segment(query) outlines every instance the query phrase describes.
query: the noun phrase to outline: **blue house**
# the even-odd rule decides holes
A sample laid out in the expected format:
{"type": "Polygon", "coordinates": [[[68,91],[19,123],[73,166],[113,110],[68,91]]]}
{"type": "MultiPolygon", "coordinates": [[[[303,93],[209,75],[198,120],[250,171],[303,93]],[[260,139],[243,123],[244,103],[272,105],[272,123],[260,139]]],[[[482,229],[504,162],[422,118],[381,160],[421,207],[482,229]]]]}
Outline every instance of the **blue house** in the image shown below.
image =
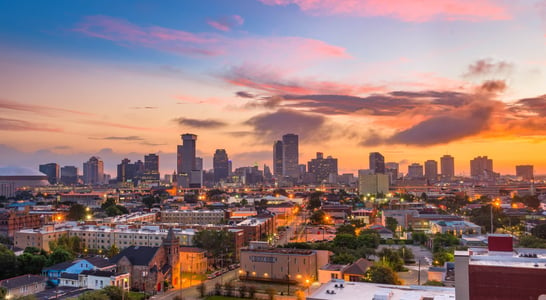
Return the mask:
{"type": "Polygon", "coordinates": [[[54,285],[58,285],[62,273],[73,274],[79,274],[83,271],[88,270],[97,270],[106,271],[111,270],[115,268],[115,264],[113,264],[106,259],[99,257],[90,257],[86,258],[81,258],[70,261],[64,262],[51,266],[42,269],[42,274],[48,278],[48,281],[54,285]]]}

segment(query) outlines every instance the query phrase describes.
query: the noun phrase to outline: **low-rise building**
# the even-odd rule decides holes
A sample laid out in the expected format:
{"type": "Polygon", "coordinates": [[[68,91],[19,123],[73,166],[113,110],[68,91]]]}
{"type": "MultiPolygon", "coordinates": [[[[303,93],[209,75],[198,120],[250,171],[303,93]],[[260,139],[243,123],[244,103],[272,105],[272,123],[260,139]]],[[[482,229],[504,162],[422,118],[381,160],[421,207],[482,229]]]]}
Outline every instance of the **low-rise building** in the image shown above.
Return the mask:
{"type": "Polygon", "coordinates": [[[256,280],[274,282],[304,283],[307,280],[314,281],[318,279],[318,273],[319,267],[324,265],[328,262],[329,252],[324,250],[288,249],[283,248],[255,249],[245,248],[241,250],[240,258],[241,260],[239,275],[241,280],[256,280]]]}
{"type": "Polygon", "coordinates": [[[0,281],[0,287],[5,288],[7,292],[4,299],[9,299],[21,297],[35,294],[44,290],[46,285],[46,281],[45,277],[37,275],[28,274],[6,279],[0,281]]]}
{"type": "Polygon", "coordinates": [[[513,248],[513,240],[511,236],[507,235],[494,234],[488,236],[488,248],[470,248],[465,251],[455,251],[455,283],[457,300],[464,300],[471,299],[475,300],[490,299],[541,299],[546,297],[546,287],[545,283],[546,273],[546,249],[539,249],[513,248]]]}
{"type": "Polygon", "coordinates": [[[346,264],[344,265],[338,264],[327,264],[319,268],[318,273],[318,282],[322,284],[330,281],[334,279],[343,279],[343,270],[347,268],[350,265],[346,264]]]}
{"type": "Polygon", "coordinates": [[[206,273],[208,265],[207,260],[206,254],[206,250],[200,248],[194,247],[180,247],[181,272],[193,273],[202,274],[206,273]]]}
{"type": "Polygon", "coordinates": [[[223,222],[226,218],[226,213],[222,210],[164,210],[159,213],[160,222],[165,223],[193,224],[205,225],[212,224],[219,224],[223,222]]]}
{"type": "Polygon", "coordinates": [[[448,233],[458,236],[465,234],[481,234],[481,227],[473,223],[466,221],[433,221],[430,223],[431,227],[431,233],[434,234],[439,233],[443,234],[448,233]]]}
{"type": "Polygon", "coordinates": [[[455,300],[455,289],[447,287],[419,286],[407,286],[359,282],[348,282],[341,280],[333,280],[322,285],[307,296],[306,300],[352,300],[373,299],[377,300],[400,299],[420,299],[455,300]]]}
{"type": "Polygon", "coordinates": [[[130,273],[118,273],[111,271],[92,270],[88,270],[80,273],[78,279],[80,287],[94,290],[101,289],[108,286],[115,286],[120,288],[128,292],[130,288],[130,273]]]}
{"type": "Polygon", "coordinates": [[[7,211],[0,214],[0,235],[3,235],[12,238],[16,231],[23,229],[34,228],[39,228],[42,224],[42,220],[39,215],[31,214],[24,212],[7,211]]]}

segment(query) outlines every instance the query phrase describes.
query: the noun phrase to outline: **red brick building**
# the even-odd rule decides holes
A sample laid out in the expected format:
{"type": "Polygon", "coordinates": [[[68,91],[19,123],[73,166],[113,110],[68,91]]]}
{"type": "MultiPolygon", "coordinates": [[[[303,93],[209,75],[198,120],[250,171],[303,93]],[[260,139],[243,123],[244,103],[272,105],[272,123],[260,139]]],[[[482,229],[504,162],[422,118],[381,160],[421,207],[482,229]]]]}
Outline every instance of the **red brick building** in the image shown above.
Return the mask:
{"type": "Polygon", "coordinates": [[[33,214],[24,213],[20,212],[9,211],[0,214],[0,234],[8,237],[13,238],[16,231],[23,229],[29,229],[41,227],[42,223],[42,220],[39,215],[33,214]]]}

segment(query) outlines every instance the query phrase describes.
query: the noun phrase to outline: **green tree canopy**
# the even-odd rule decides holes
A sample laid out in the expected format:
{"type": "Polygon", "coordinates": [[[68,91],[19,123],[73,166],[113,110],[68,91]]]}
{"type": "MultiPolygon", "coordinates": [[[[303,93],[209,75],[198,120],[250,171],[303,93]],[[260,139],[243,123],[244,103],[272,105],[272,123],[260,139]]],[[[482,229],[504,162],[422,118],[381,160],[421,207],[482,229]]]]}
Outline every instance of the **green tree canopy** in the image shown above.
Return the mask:
{"type": "Polygon", "coordinates": [[[356,236],[356,230],[354,226],[350,224],[344,224],[338,227],[336,233],[338,234],[342,233],[343,234],[349,234],[355,236],[356,236]]]}
{"type": "Polygon", "coordinates": [[[375,264],[370,267],[366,273],[366,281],[376,283],[392,284],[396,285],[400,285],[401,283],[396,273],[389,267],[385,265],[381,264],[375,264]]]}
{"type": "Polygon", "coordinates": [[[311,215],[309,219],[310,219],[311,223],[316,224],[324,224],[326,215],[324,211],[322,210],[315,210],[311,215]]]}
{"type": "Polygon", "coordinates": [[[47,261],[47,266],[55,265],[56,264],[74,259],[74,255],[68,251],[62,248],[56,248],[50,255],[47,261]]]}
{"type": "Polygon", "coordinates": [[[531,232],[532,234],[537,237],[542,239],[546,239],[546,223],[541,224],[537,225],[531,230],[531,232]]]}
{"type": "Polygon", "coordinates": [[[84,220],[86,216],[87,212],[86,207],[82,205],[78,204],[72,204],[72,205],[69,210],[67,217],[68,220],[75,221],[84,220]]]}
{"type": "Polygon", "coordinates": [[[322,204],[321,197],[323,196],[323,192],[312,192],[308,197],[307,209],[311,211],[315,209],[320,208],[322,204]]]}

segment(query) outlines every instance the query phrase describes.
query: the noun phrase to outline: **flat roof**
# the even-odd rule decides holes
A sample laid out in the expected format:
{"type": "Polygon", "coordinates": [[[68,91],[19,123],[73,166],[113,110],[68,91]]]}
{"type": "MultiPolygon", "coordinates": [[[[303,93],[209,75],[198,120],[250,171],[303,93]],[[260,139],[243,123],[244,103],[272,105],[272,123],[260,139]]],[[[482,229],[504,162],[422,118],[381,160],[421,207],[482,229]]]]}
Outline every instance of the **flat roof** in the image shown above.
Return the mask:
{"type": "Polygon", "coordinates": [[[419,286],[403,286],[382,284],[359,282],[347,282],[340,280],[334,280],[324,284],[305,299],[310,300],[336,300],[340,299],[347,300],[378,299],[403,300],[418,299],[425,297],[436,300],[442,300],[455,299],[455,288],[445,287],[419,286]],[[343,284],[343,288],[339,287],[343,284]]]}

